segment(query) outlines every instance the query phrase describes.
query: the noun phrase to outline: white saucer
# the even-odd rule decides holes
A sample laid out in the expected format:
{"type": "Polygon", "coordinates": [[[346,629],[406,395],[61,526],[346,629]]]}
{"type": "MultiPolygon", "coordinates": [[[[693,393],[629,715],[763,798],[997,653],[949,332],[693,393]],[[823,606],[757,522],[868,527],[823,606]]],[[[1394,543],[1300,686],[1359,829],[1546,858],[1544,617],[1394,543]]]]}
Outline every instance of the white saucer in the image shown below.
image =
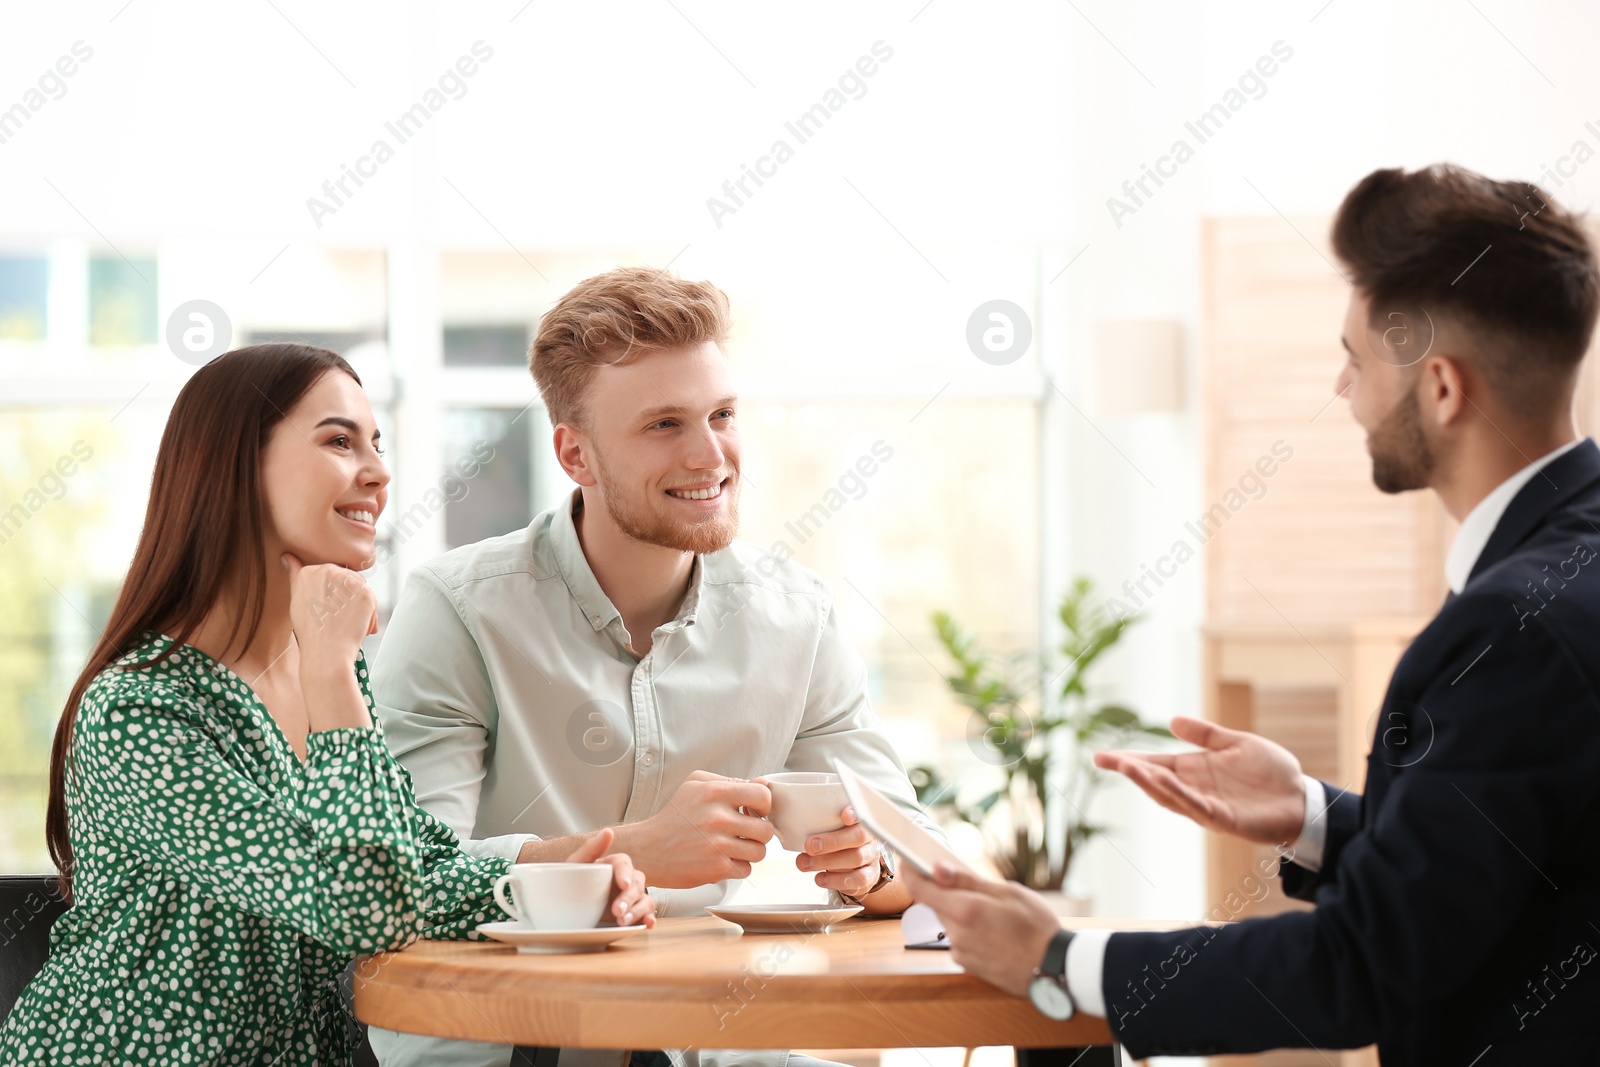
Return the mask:
{"type": "Polygon", "coordinates": [[[727,906],[710,906],[705,909],[717,918],[736,924],[749,933],[815,933],[826,932],[830,926],[861,912],[863,908],[859,905],[834,907],[829,905],[731,905],[727,906]]]}
{"type": "Polygon", "coordinates": [[[571,930],[530,930],[514,920],[481,924],[476,928],[479,932],[493,939],[515,945],[520,952],[534,954],[580,953],[603,951],[612,943],[648,929],[643,923],[624,927],[600,927],[571,930]]]}

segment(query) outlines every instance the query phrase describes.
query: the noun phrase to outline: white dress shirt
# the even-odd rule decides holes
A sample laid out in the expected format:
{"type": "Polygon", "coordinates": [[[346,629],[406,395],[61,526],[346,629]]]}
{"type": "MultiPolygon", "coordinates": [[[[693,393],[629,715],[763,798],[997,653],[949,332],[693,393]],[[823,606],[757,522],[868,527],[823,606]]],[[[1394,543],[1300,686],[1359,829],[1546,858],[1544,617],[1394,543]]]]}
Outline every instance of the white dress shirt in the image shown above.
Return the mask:
{"type": "MultiPolygon", "coordinates": [[[[1461,593],[1478,559],[1512,500],[1541,469],[1586,440],[1582,437],[1533,461],[1498,485],[1475,506],[1464,519],[1445,561],[1446,580],[1453,593],[1461,593]]],[[[1103,959],[1111,930],[1085,930],[1077,933],[1067,948],[1066,973],[1069,990],[1080,1011],[1103,1017],[1106,1012],[1103,985],[1103,959]]],[[[1312,872],[1320,871],[1325,851],[1328,812],[1330,805],[1321,781],[1302,775],[1307,800],[1301,834],[1288,847],[1294,863],[1312,872]]]]}
{"type": "Polygon", "coordinates": [[[1543,468],[1583,442],[1584,438],[1580,438],[1533,461],[1502,482],[1479,502],[1463,520],[1446,560],[1445,571],[1450,590],[1458,594],[1463,590],[1472,570],[1509,504],[1527,483],[1543,468]]]}
{"type": "MultiPolygon", "coordinates": [[[[868,699],[866,665],[842,631],[830,589],[814,572],[742,543],[696,559],[687,595],[676,618],[654,631],[649,652],[636,657],[622,617],[594,578],[572,520],[583,498],[576,491],[568,503],[538,516],[527,528],[448,552],[409,575],[372,669],[374,700],[390,749],[413,777],[418,802],[457,831],[467,852],[513,858],[525,842],[644,820],[659,812],[694,769],[745,779],[779,771],[831,771],[836,758],[878,786],[919,824],[940,833],[916,803],[914,790],[868,699]]],[[[405,1055],[375,1030],[374,1043],[387,1063],[506,1063],[503,1045],[494,1060],[468,1058],[466,1051],[496,1047],[434,1042],[425,1054],[405,1055]]],[[[727,897],[732,882],[687,889],[651,889],[659,917],[697,914],[727,897]]]]}

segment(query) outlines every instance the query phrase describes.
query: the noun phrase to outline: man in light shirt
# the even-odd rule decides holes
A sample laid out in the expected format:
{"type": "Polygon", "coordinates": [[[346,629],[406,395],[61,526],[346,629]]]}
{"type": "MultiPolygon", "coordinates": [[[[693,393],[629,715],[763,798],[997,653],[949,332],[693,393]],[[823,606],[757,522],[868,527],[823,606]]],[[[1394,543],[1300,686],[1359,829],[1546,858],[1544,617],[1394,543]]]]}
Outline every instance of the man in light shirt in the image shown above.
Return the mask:
{"type": "MultiPolygon", "coordinates": [[[[578,487],[568,500],[524,529],[449,552],[410,575],[373,665],[374,699],[390,748],[413,776],[419,802],[456,830],[468,851],[532,862],[566,856],[584,838],[607,826],[647,878],[661,918],[702,913],[763,858],[773,834],[765,772],[829,771],[841,760],[891,794],[910,816],[931,827],[866,695],[866,667],[843,633],[831,591],[814,572],[734,540],[741,487],[738,402],[723,349],[729,329],[727,297],[713,285],[640,268],[614,270],[576,285],[541,321],[530,363],[550,416],[558,460],[578,487]]],[[[898,915],[910,902],[878,844],[846,808],[840,830],[813,836],[795,863],[837,899],[860,903],[868,915],[898,915]]],[[[513,1049],[373,1033],[383,1063],[507,1064],[513,1049]]],[[[783,1065],[785,1052],[703,1053],[707,1061],[783,1065]]],[[[560,1067],[585,1061],[575,1050],[563,1050],[560,1067]]]]}
{"type": "Polygon", "coordinates": [[[1600,851],[1592,847],[1600,815],[1600,449],[1573,426],[1575,386],[1600,305],[1600,272],[1583,222],[1527,183],[1496,182],[1454,166],[1375,171],[1349,193],[1333,226],[1333,245],[1354,283],[1342,338],[1349,357],[1335,384],[1366,433],[1375,485],[1386,493],[1430,488],[1461,526],[1445,565],[1451,595],[1399,661],[1384,700],[1362,795],[1306,778],[1293,754],[1264,738],[1191,719],[1173,719],[1174,734],[1201,747],[1190,754],[1099,753],[1098,765],[1122,772],[1158,802],[1212,830],[1280,847],[1283,888],[1316,909],[1172,933],[1066,932],[1028,890],[941,871],[931,882],[906,871],[913,893],[941,914],[958,963],[1059,1019],[1076,1011],[1103,1016],[1132,1055],[1246,1053],[1277,1047],[1356,1048],[1376,1041],[1384,1065],[1596,1063],[1600,1033],[1600,851]]]}

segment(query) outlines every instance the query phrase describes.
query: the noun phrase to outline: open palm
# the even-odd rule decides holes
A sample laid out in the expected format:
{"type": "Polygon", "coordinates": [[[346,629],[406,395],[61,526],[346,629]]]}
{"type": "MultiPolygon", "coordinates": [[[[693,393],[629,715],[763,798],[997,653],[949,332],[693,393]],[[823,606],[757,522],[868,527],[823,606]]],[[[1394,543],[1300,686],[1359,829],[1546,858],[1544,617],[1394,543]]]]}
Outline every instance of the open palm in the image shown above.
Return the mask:
{"type": "Polygon", "coordinates": [[[1287,749],[1256,734],[1228,729],[1202,720],[1179,716],[1170,725],[1175,737],[1200,747],[1202,751],[1176,754],[1115,750],[1096,753],[1096,766],[1123,774],[1164,807],[1186,816],[1206,828],[1265,844],[1288,843],[1299,835],[1305,816],[1305,796],[1300,763],[1287,749]]]}

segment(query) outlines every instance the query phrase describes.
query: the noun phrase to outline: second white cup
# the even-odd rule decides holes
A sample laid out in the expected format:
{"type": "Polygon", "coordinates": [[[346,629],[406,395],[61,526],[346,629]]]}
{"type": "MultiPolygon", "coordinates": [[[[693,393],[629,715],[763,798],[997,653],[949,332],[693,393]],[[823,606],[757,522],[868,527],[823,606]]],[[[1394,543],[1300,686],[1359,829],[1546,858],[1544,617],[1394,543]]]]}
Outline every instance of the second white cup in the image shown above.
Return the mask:
{"type": "Polygon", "coordinates": [[[769,784],[772,799],[770,819],[776,829],[779,842],[785,850],[804,852],[807,839],[815,834],[842,829],[841,812],[850,803],[838,775],[824,772],[781,772],[759,776],[769,784]]]}
{"type": "Polygon", "coordinates": [[[597,926],[609,903],[614,867],[601,863],[530,863],[514,865],[493,884],[495,900],[505,912],[527,929],[548,931],[588,929],[597,926]]]}

